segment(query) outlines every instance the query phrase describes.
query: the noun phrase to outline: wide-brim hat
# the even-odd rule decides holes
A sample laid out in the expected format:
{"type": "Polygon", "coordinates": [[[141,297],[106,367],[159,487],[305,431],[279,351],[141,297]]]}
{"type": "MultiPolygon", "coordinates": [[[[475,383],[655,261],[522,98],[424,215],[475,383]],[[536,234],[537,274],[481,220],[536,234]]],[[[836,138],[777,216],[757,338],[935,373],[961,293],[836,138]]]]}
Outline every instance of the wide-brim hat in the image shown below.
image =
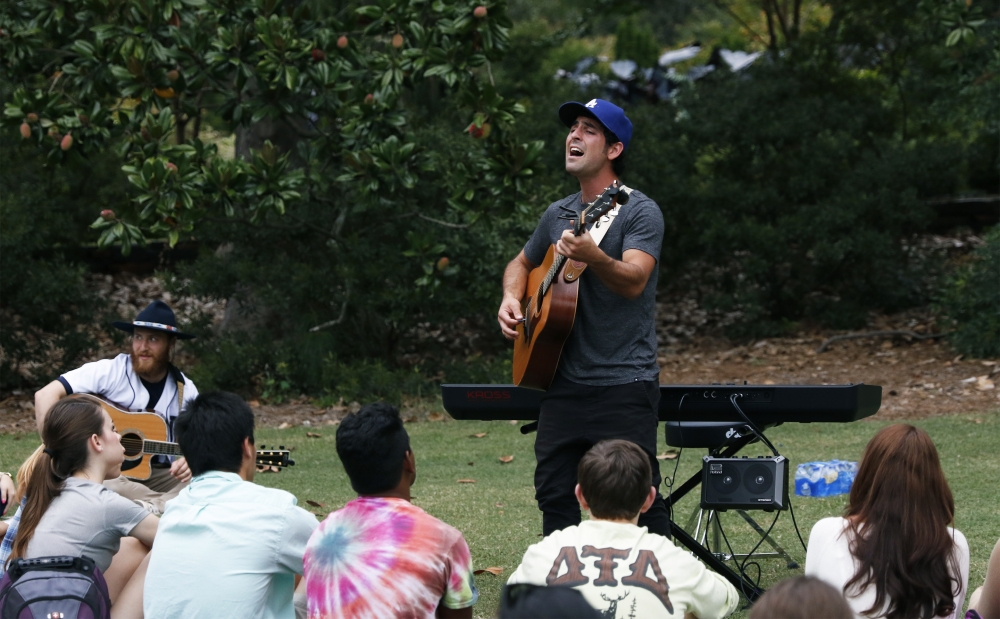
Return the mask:
{"type": "Polygon", "coordinates": [[[132,334],[136,327],[160,331],[174,335],[179,339],[194,339],[194,335],[181,332],[176,325],[176,320],[174,312],[165,302],[158,300],[153,302],[138,314],[137,318],[131,323],[120,321],[111,322],[113,327],[132,334]]]}
{"type": "Polygon", "coordinates": [[[622,108],[608,101],[601,99],[593,99],[585,104],[575,101],[564,103],[559,109],[559,117],[567,127],[572,127],[579,115],[585,115],[594,117],[606,128],[616,135],[623,144],[623,150],[627,150],[632,136],[633,126],[622,108]]]}

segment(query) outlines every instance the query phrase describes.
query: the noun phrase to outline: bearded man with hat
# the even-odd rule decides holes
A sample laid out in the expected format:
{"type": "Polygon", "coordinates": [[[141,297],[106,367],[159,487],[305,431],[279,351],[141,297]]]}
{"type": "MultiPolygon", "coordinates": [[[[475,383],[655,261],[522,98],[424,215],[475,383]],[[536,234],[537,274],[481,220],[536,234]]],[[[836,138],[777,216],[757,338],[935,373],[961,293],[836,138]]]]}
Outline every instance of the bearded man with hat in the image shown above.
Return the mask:
{"type": "MultiPolygon", "coordinates": [[[[578,463],[595,443],[608,439],[624,439],[639,445],[650,459],[654,486],[658,488],[661,480],[656,454],[659,398],[659,372],[654,321],[657,271],[664,229],[663,215],[657,204],[643,193],[625,188],[630,196],[605,226],[599,246],[589,230],[576,237],[565,219],[577,216],[622,174],[624,157],[632,137],[633,125],[619,106],[598,98],[587,103],[569,102],[559,108],[559,118],[569,129],[564,146],[566,171],[579,181],[581,191],[550,204],[521,252],[506,267],[503,279],[503,299],[497,315],[502,334],[509,339],[516,339],[529,272],[542,263],[550,246],[572,261],[587,265],[579,280],[579,296],[573,328],[564,345],[553,382],[542,398],[535,444],[536,466],[535,477],[536,499],[543,514],[543,535],[581,523],[581,513],[576,497],[578,463]]],[[[670,536],[669,511],[658,492],[651,508],[640,516],[639,523],[653,533],[670,536]]]]}
{"type": "MultiPolygon", "coordinates": [[[[47,413],[56,402],[72,393],[90,393],[101,397],[122,409],[133,412],[156,412],[166,423],[169,442],[176,442],[173,433],[173,422],[187,404],[199,395],[193,382],[171,363],[175,340],[195,337],[178,330],[174,313],[165,302],[157,300],[141,311],[133,322],[114,321],[112,326],[132,334],[131,351],[109,359],[89,363],[65,373],[35,393],[36,424],[40,435],[47,413]]],[[[123,476],[104,482],[106,486],[129,499],[138,501],[155,514],[163,513],[166,501],[174,497],[192,476],[184,459],[158,455],[150,460],[152,471],[149,479],[139,482],[130,480],[123,476]]]]}

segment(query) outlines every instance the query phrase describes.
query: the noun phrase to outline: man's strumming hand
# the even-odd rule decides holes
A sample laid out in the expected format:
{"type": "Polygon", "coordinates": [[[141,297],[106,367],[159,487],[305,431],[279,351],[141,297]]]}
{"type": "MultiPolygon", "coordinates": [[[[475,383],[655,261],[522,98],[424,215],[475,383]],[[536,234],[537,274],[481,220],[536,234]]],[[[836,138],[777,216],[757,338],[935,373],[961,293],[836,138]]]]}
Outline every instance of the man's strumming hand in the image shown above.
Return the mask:
{"type": "Polygon", "coordinates": [[[521,304],[520,300],[512,296],[505,296],[501,304],[498,314],[498,319],[503,335],[509,340],[514,340],[517,336],[516,326],[521,322],[522,318],[521,304]]]}
{"type": "Polygon", "coordinates": [[[498,313],[498,320],[503,336],[509,340],[513,340],[517,338],[516,325],[522,321],[521,299],[524,295],[529,273],[536,265],[529,261],[522,250],[514,259],[510,261],[505,269],[503,279],[503,298],[498,313]]]}
{"type": "Polygon", "coordinates": [[[175,460],[171,465],[170,470],[170,474],[176,479],[183,483],[189,482],[192,478],[192,474],[186,462],[186,458],[180,457],[175,460]]]}

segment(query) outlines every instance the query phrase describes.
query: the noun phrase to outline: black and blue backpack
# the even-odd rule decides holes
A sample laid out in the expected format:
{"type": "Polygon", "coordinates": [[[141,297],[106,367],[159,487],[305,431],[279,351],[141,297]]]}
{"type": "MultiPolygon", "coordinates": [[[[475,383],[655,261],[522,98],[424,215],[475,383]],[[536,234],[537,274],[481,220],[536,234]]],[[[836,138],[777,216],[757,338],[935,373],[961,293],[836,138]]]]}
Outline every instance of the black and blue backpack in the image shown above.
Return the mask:
{"type": "Polygon", "coordinates": [[[0,619],[110,619],[110,602],[107,585],[101,571],[90,557],[57,556],[28,559],[19,559],[12,561],[0,582],[0,619]]]}

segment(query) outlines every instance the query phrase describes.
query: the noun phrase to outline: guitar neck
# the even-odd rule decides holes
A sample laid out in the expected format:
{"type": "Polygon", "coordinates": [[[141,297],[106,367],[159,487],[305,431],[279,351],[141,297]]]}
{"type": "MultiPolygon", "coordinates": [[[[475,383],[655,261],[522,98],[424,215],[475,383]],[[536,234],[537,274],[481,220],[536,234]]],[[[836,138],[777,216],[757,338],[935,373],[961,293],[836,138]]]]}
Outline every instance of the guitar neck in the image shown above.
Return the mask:
{"type": "Polygon", "coordinates": [[[553,263],[540,285],[539,291],[535,296],[539,298],[545,295],[548,291],[552,283],[558,275],[559,272],[565,262],[566,258],[564,255],[558,254],[553,258],[553,263]]]}
{"type": "MultiPolygon", "coordinates": [[[[256,450],[256,461],[258,465],[268,465],[283,468],[295,463],[288,458],[289,452],[283,449],[276,450],[256,450]]],[[[143,440],[142,454],[159,455],[183,457],[179,444],[161,441],[143,440]]]]}
{"type": "Polygon", "coordinates": [[[173,443],[160,441],[144,440],[143,445],[142,452],[146,454],[173,456],[183,457],[179,444],[173,443]]]}

